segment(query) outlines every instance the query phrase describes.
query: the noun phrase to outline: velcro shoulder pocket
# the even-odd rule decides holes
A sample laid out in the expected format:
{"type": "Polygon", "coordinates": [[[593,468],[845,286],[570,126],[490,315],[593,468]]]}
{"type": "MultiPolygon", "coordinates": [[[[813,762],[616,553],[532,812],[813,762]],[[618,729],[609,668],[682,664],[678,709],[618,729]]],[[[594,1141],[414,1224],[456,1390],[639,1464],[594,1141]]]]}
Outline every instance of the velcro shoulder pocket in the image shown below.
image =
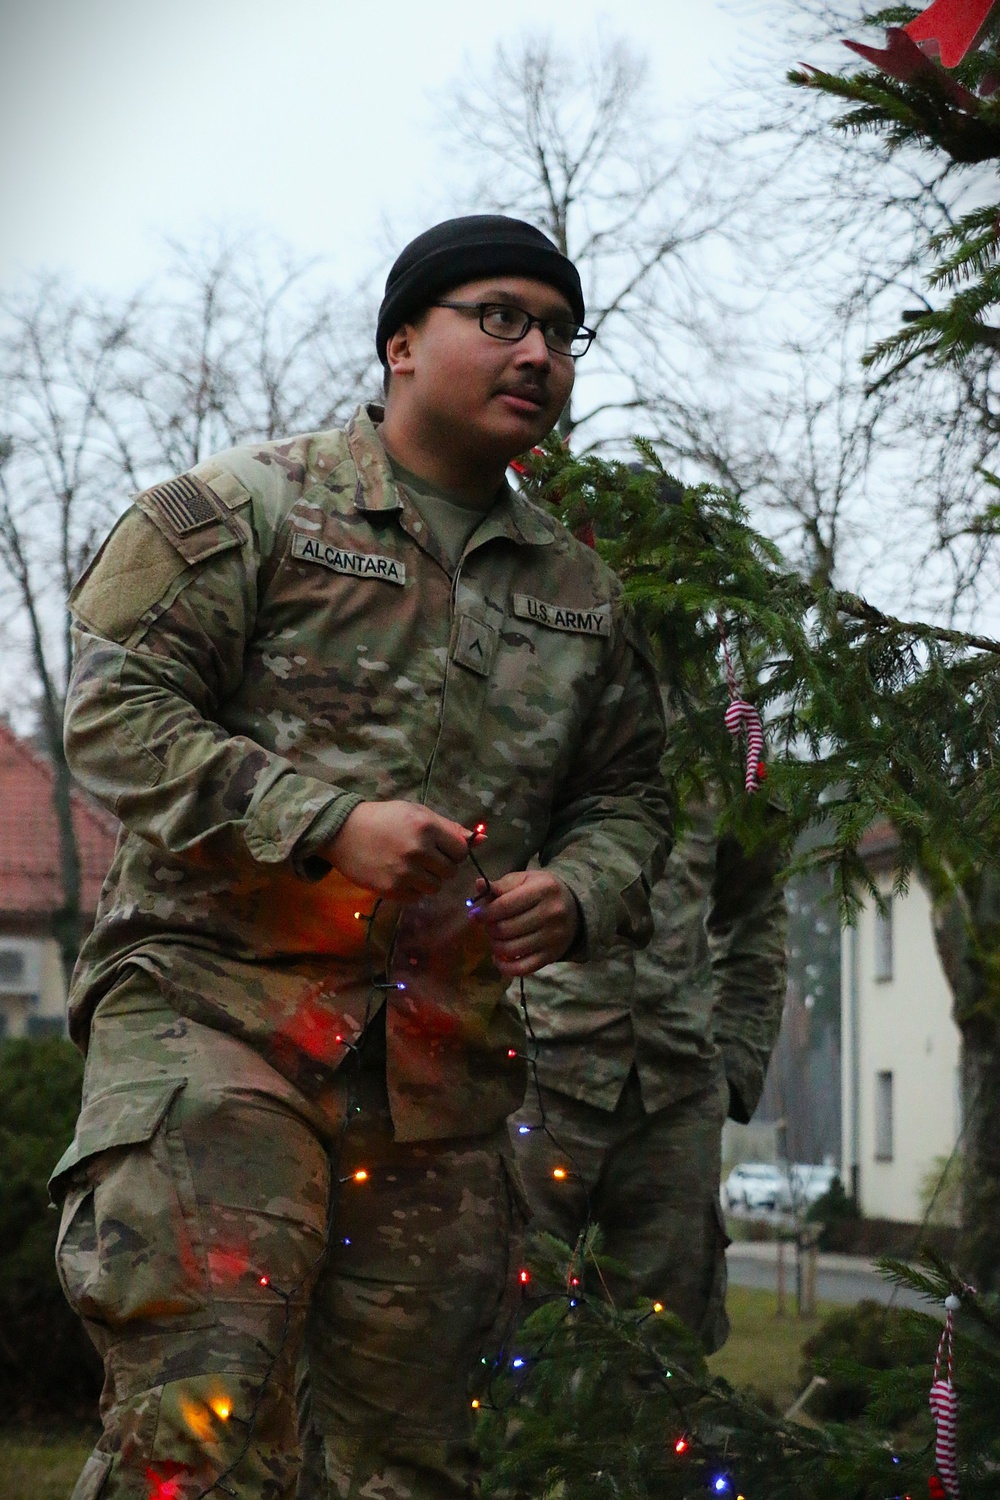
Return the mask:
{"type": "Polygon", "coordinates": [[[193,564],[231,548],[238,547],[249,538],[249,529],[235,511],[250,498],[242,486],[234,479],[231,485],[221,483],[226,498],[216,492],[215,486],[223,480],[223,475],[214,476],[211,484],[195,474],[188,473],[148,489],[137,497],[135,503],[185,561],[193,564]]]}
{"type": "Polygon", "coordinates": [[[231,511],[238,510],[251,501],[251,493],[236,476],[227,470],[206,466],[202,468],[200,476],[225,507],[231,511]]]}
{"type": "Polygon", "coordinates": [[[71,591],[68,604],[75,619],[99,636],[121,643],[125,641],[144,614],[161,600],[174,581],[189,569],[190,564],[168,541],[142,510],[132,507],[122,516],[71,591]]]}
{"type": "Polygon", "coordinates": [[[85,1103],[79,1116],[73,1141],[56,1165],[49,1180],[49,1192],[53,1202],[57,1202],[71,1173],[98,1153],[117,1147],[141,1144],[151,1139],[158,1129],[177,1094],[185,1087],[186,1077],[147,1082],[123,1084],[96,1095],[85,1103]]]}

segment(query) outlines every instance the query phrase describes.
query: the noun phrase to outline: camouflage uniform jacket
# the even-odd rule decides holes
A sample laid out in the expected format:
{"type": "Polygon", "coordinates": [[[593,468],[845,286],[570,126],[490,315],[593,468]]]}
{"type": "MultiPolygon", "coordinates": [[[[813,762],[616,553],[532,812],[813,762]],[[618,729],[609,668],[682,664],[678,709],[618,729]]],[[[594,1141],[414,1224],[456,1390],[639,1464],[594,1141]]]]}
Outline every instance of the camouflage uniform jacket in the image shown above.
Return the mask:
{"type": "Polygon", "coordinates": [[[656,771],[665,733],[654,677],[623,614],[618,582],[593,553],[523,498],[506,489],[480,523],[455,571],[393,478],[374,425],[379,409],[359,410],[347,428],[226,452],[139,496],[73,592],[75,658],[66,716],[66,749],[75,777],[121,819],[124,831],[71,987],[71,1034],[84,1046],[93,1008],[127,964],[146,968],[176,1011],[239,1036],[316,1099],[337,1096],[332,1074],[371,1017],[387,1001],[388,1082],[396,1135],[406,1141],[488,1131],[522,1101],[524,1076],[521,1024],[467,903],[476,878],[471,862],[436,896],[402,908],[355,887],[316,855],[361,800],[411,799],[469,826],[486,819],[489,839],[477,852],[488,876],[523,868],[535,854],[573,890],[584,918],[580,957],[650,937],[649,889],[662,868],[670,816],[656,771]]]}
{"type": "Polygon", "coordinates": [[[636,1067],[646,1110],[661,1109],[712,1082],[722,1066],[730,1087],[730,1115],[745,1122],[754,1113],[780,1023],[786,983],[786,911],[772,856],[746,857],[734,838],[717,839],[709,810],[702,808],[672,852],[665,873],[653,890],[654,937],[640,954],[621,946],[603,961],[581,968],[565,963],[553,965],[525,982],[529,1018],[539,1043],[536,1067],[540,1081],[549,1088],[610,1111],[615,1108],[632,1065],[636,1067]]]}

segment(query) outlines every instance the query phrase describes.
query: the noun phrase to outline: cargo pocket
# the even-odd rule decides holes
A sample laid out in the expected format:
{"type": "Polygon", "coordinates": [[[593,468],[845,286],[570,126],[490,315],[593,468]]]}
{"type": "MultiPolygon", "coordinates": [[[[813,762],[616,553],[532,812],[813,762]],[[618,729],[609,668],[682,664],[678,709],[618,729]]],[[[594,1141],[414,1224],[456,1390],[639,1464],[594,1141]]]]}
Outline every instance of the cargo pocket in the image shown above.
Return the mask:
{"type": "Polygon", "coordinates": [[[183,1317],[188,1327],[212,1321],[197,1208],[184,1143],[168,1124],[169,1109],[187,1080],[177,1079],[119,1086],[94,1097],[83,1106],[73,1142],[58,1164],[49,1183],[53,1199],[65,1196],[56,1252],[57,1270],[68,1302],[80,1316],[114,1329],[133,1322],[183,1317]]]}
{"type": "Polygon", "coordinates": [[[112,1465],[112,1455],[104,1453],[96,1452],[90,1455],[82,1471],[70,1496],[70,1500],[99,1500],[112,1465]]]}
{"type": "Polygon", "coordinates": [[[728,1337],[730,1325],[726,1308],[727,1276],[726,1250],[731,1241],[726,1231],[725,1221],[719,1198],[715,1197],[712,1204],[712,1234],[708,1241],[706,1257],[710,1278],[704,1318],[699,1333],[708,1354],[722,1347],[728,1337]]]}

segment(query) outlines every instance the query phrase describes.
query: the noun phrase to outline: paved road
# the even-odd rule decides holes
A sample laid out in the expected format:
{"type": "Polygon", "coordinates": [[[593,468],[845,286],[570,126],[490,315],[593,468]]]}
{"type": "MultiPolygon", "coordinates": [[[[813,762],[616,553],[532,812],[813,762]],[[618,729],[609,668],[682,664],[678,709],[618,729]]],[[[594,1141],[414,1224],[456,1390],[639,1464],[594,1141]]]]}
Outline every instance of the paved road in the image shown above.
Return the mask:
{"type": "MultiPolygon", "coordinates": [[[[880,1302],[937,1311],[937,1307],[908,1289],[901,1289],[886,1281],[871,1262],[860,1257],[820,1253],[817,1258],[817,1297],[820,1302],[853,1303],[863,1299],[872,1299],[880,1302]]],[[[736,1243],[731,1245],[727,1252],[729,1284],[771,1291],[777,1291],[777,1243],[736,1243]]],[[[784,1246],[786,1289],[790,1306],[794,1308],[796,1292],[796,1251],[793,1243],[784,1246]]]]}

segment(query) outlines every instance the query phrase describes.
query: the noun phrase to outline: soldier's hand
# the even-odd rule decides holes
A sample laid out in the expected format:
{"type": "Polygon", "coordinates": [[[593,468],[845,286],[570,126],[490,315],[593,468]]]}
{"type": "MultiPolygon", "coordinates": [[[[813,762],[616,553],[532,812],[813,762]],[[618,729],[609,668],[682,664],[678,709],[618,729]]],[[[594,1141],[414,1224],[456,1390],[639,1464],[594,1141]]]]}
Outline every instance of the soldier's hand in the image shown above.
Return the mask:
{"type": "Polygon", "coordinates": [[[323,857],[352,882],[383,897],[406,903],[439,891],[444,882],[453,877],[466,858],[472,832],[421,805],[401,800],[360,803],[349,815],[336,838],[322,851],[323,857]]]}
{"type": "Polygon", "coordinates": [[[554,875],[543,869],[512,873],[491,882],[493,897],[486,899],[486,881],[478,881],[477,898],[482,903],[475,914],[485,927],[492,947],[494,961],[502,974],[510,979],[526,976],[563,957],[572,945],[577,933],[580,917],[575,897],[566,885],[554,875]]]}

